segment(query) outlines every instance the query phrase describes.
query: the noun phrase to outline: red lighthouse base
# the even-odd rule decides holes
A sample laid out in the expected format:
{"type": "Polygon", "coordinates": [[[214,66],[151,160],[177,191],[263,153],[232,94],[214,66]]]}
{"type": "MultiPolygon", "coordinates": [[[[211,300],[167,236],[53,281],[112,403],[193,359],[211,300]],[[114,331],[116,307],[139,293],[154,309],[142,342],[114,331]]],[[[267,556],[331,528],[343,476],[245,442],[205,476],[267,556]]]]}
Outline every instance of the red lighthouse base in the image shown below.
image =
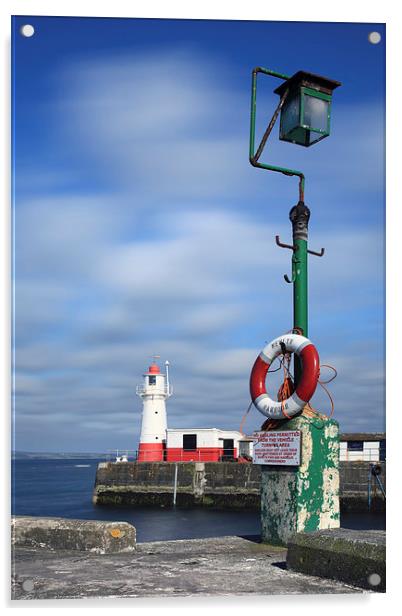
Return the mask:
{"type": "Polygon", "coordinates": [[[163,462],[164,460],[165,445],[162,443],[140,443],[139,445],[137,462],[163,462]]]}

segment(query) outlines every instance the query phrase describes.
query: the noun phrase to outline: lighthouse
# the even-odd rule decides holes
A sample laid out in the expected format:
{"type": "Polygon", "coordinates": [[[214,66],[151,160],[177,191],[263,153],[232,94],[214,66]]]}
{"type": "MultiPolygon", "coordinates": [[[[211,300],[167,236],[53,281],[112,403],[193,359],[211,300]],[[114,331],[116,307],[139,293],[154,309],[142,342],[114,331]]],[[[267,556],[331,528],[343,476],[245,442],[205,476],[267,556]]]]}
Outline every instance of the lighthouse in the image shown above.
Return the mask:
{"type": "Polygon", "coordinates": [[[159,356],[154,356],[154,360],[148,370],[143,376],[143,384],[136,387],[136,393],[142,398],[143,404],[142,420],[140,440],[138,452],[138,462],[160,462],[164,460],[164,453],[166,445],[167,416],[166,413],[166,400],[172,395],[172,389],[169,383],[169,362],[165,361],[165,374],[161,373],[160,369],[155,360],[159,356]]]}

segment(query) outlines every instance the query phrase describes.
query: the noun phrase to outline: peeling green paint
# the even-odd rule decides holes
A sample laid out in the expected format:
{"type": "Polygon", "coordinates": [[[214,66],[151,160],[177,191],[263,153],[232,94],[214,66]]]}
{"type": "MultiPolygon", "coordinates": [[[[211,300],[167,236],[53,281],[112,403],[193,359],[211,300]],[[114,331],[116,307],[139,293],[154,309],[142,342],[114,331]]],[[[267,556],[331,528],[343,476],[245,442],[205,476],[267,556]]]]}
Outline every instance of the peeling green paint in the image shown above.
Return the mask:
{"type": "Polygon", "coordinates": [[[299,467],[262,466],[261,511],[262,541],[275,544],[286,544],[288,539],[296,532],[311,532],[321,529],[336,528],[340,526],[339,505],[339,427],[336,421],[321,416],[312,420],[308,417],[301,415],[280,426],[279,430],[301,430],[301,463],[299,467]]]}

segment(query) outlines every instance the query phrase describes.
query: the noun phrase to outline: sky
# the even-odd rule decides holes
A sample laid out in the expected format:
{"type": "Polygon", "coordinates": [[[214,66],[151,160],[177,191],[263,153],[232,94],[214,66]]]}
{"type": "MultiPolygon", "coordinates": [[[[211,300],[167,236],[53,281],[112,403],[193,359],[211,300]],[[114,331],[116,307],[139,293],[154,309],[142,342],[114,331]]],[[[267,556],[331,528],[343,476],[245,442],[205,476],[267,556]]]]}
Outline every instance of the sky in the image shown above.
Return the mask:
{"type": "MultiPolygon", "coordinates": [[[[330,77],[343,83],[334,93],[330,137],[308,149],[279,141],[276,125],[261,161],[302,170],[306,176],[305,200],[311,211],[309,243],[312,250],[326,249],[324,258],[309,259],[309,336],[318,349],[322,363],[335,366],[339,375],[330,387],[341,432],[385,430],[384,370],[385,68],[385,27],[376,24],[32,17],[19,16],[13,22],[13,113],[14,449],[32,451],[100,451],[137,448],[141,418],[141,400],[134,393],[154,353],[170,361],[174,393],[167,403],[169,428],[210,427],[237,429],[250,401],[248,383],[253,361],[266,343],[292,328],[292,288],[282,278],[290,269],[290,253],[274,245],[277,233],[286,244],[292,240],[288,212],[298,201],[297,179],[252,168],[248,161],[251,69],[260,65],[290,75],[301,69],[330,77]],[[25,39],[19,30],[26,23],[34,25],[35,35],[25,39]],[[369,32],[380,32],[383,40],[375,46],[368,41],[369,32]]],[[[260,137],[279,99],[272,91],[282,82],[263,75],[258,82],[257,126],[260,137]]],[[[248,434],[259,428],[265,418],[253,407],[244,426],[248,434]]],[[[331,406],[324,392],[318,392],[311,404],[326,414],[331,406]]],[[[279,383],[275,374],[266,383],[273,396],[279,383]]]]}

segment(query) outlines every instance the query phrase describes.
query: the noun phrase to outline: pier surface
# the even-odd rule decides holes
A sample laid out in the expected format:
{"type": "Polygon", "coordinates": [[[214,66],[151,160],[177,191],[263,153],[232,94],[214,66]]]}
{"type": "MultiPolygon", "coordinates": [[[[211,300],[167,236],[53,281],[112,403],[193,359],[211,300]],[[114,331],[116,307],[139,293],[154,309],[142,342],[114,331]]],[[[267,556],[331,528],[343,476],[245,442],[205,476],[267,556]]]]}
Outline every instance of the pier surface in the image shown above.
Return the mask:
{"type": "Polygon", "coordinates": [[[12,593],[13,599],[59,599],[109,597],[132,597],[191,596],[198,595],[213,596],[295,594],[340,594],[365,592],[360,589],[341,582],[312,576],[286,569],[286,549],[259,543],[257,538],[230,537],[138,543],[134,553],[98,554],[83,552],[40,550],[16,546],[14,551],[12,593]]]}

